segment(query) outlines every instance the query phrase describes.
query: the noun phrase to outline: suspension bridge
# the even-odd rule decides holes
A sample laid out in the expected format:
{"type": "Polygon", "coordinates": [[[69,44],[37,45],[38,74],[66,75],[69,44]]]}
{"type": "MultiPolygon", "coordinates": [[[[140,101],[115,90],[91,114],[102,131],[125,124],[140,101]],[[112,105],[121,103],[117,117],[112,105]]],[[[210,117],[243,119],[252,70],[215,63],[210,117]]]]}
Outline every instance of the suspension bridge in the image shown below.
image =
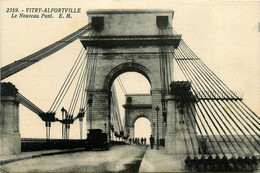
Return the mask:
{"type": "Polygon", "coordinates": [[[7,155],[21,152],[21,141],[19,131],[18,104],[20,103],[36,114],[46,125],[46,140],[51,142],[51,123],[61,123],[62,140],[55,140],[61,146],[70,139],[70,129],[77,120],[80,124],[80,139],[76,141],[84,145],[84,136],[82,128],[85,124],[88,129],[102,129],[107,135],[107,139],[110,143],[116,138],[122,138],[126,141],[130,138],[134,138],[134,122],[140,117],[146,117],[150,121],[156,145],[162,145],[170,154],[184,156],[185,168],[191,171],[247,171],[256,170],[259,160],[260,147],[259,132],[259,117],[232,91],[211,71],[189,47],[182,38],[182,35],[177,33],[172,26],[172,21],[174,13],[172,10],[91,10],[87,12],[90,23],[64,38],[28,56],[1,68],[1,80],[7,80],[11,76],[37,63],[79,39],[82,44],[82,48],[79,52],[71,69],[50,107],[46,112],[29,100],[18,91],[12,83],[1,82],[1,134],[7,134],[1,136],[1,141],[6,144],[12,142],[13,146],[1,148],[7,155]],[[118,76],[126,72],[137,72],[146,77],[151,86],[150,95],[132,95],[127,93],[122,82],[118,76]],[[116,89],[113,83],[116,79],[126,97],[125,112],[125,118],[121,120],[116,89]],[[178,68],[184,75],[187,81],[174,81],[173,68],[178,68]],[[62,106],[65,97],[70,97],[71,102],[67,107],[62,106]],[[76,84],[72,96],[66,95],[71,88],[72,84],[76,84]],[[82,124],[84,118],[87,122],[82,124]],[[178,66],[173,66],[174,62],[178,66]]]}

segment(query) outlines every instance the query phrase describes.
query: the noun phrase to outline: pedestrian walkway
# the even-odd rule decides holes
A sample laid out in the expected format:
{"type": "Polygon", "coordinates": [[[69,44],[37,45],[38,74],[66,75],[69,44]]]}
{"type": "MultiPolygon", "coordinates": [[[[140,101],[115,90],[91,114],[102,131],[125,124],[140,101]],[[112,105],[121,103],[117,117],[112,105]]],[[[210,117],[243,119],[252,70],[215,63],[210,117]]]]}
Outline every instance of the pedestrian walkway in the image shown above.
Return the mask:
{"type": "Polygon", "coordinates": [[[168,154],[165,148],[161,148],[158,150],[156,150],[156,146],[153,150],[149,147],[146,152],[141,163],[140,167],[138,172],[186,172],[183,170],[184,166],[184,159],[187,157],[181,156],[176,156],[168,154]]]}
{"type": "Polygon", "coordinates": [[[0,155],[0,165],[6,164],[12,162],[21,160],[30,159],[47,155],[61,154],[73,152],[82,151],[85,149],[81,148],[77,148],[79,149],[75,149],[57,150],[49,150],[37,151],[27,152],[23,152],[19,154],[11,155],[0,155]]]}

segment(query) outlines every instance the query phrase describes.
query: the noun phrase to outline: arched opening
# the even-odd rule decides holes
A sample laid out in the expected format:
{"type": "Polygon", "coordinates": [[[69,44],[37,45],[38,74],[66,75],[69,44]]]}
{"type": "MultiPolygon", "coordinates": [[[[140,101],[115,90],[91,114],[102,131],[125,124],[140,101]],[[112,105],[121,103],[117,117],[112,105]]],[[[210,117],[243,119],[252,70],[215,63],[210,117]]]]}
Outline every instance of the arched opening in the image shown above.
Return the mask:
{"type": "Polygon", "coordinates": [[[137,119],[134,125],[134,130],[135,138],[139,138],[139,139],[143,138],[144,139],[145,137],[146,141],[146,144],[149,144],[149,138],[151,134],[152,130],[151,132],[151,122],[146,118],[142,117],[137,119]]]}
{"type": "Polygon", "coordinates": [[[117,77],[124,73],[131,72],[136,72],[143,75],[143,77],[144,77],[149,81],[150,85],[156,88],[160,86],[155,86],[158,85],[152,75],[150,71],[144,66],[137,63],[129,62],[131,63],[124,63],[119,65],[114,68],[106,75],[106,79],[105,80],[103,89],[105,90],[109,90],[111,87],[113,83],[117,77]]]}
{"type": "MultiPolygon", "coordinates": [[[[128,138],[130,137],[129,132],[129,128],[128,130],[125,126],[125,117],[126,111],[123,105],[125,105],[127,100],[126,95],[137,94],[138,96],[138,94],[142,95],[143,94],[150,95],[151,86],[150,82],[147,78],[146,76],[137,72],[124,72],[116,77],[113,82],[111,86],[111,90],[114,85],[114,92],[116,92],[117,100],[119,108],[121,122],[123,126],[126,137],[128,134],[128,138]]],[[[111,122],[114,127],[114,131],[115,129],[115,121],[113,124],[112,110],[111,113],[111,122]]],[[[115,139],[115,134],[112,134],[112,140],[115,139]]],[[[140,128],[147,128],[147,126],[143,127],[140,127],[143,125],[139,125],[140,128]]],[[[149,127],[150,129],[150,124],[149,127]]]]}

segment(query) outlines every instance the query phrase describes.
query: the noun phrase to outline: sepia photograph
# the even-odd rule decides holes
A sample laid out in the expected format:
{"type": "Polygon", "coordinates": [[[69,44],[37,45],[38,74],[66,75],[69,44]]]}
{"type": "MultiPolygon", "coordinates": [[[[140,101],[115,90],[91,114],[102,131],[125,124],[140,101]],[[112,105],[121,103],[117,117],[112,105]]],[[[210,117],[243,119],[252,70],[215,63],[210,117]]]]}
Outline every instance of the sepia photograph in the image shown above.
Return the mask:
{"type": "Polygon", "coordinates": [[[0,124],[0,172],[157,172],[260,172],[260,17],[260,1],[191,0],[102,0],[98,1],[84,0],[71,1],[67,0],[1,0],[0,27],[1,101],[0,124]]]}

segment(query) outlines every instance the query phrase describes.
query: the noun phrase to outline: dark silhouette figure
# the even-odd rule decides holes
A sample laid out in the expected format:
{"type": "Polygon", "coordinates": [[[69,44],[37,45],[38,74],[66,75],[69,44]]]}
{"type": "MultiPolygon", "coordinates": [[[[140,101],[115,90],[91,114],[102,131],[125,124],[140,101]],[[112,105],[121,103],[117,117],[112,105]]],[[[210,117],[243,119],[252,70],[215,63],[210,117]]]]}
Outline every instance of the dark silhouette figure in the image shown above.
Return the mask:
{"type": "Polygon", "coordinates": [[[144,145],[146,145],[146,138],[144,138],[144,145]]]}
{"type": "Polygon", "coordinates": [[[143,145],[144,140],[142,136],[141,141],[141,145],[143,145]]]}
{"type": "Polygon", "coordinates": [[[153,149],[154,141],[154,137],[151,135],[149,139],[150,141],[151,149],[153,149]]]}
{"type": "Polygon", "coordinates": [[[129,140],[130,146],[131,144],[132,139],[130,137],[129,140]]]}
{"type": "Polygon", "coordinates": [[[137,145],[140,145],[140,139],[138,137],[137,141],[137,145]]]}

